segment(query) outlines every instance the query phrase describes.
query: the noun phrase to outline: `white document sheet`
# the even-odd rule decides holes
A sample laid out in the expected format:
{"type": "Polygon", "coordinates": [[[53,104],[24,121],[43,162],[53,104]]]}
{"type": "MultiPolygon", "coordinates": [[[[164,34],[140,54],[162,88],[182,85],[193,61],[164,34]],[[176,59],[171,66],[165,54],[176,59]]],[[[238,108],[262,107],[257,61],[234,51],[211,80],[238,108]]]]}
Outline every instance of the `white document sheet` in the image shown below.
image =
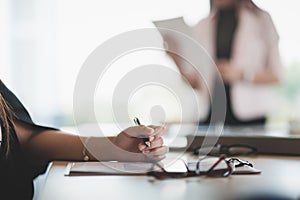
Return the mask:
{"type": "MultiPolygon", "coordinates": [[[[154,25],[158,28],[161,28],[174,30],[182,33],[188,36],[193,38],[194,37],[190,26],[187,25],[184,21],[183,17],[177,17],[179,18],[175,18],[163,20],[157,21],[153,21],[154,25]]],[[[163,32],[162,34],[164,34],[163,32]]]]}
{"type": "Polygon", "coordinates": [[[145,174],[152,169],[153,165],[152,163],[134,162],[72,162],[74,163],[69,163],[66,169],[65,174],[65,175],[69,175],[78,173],[87,174],[87,173],[92,174],[113,175],[118,175],[141,174],[145,174]]]}

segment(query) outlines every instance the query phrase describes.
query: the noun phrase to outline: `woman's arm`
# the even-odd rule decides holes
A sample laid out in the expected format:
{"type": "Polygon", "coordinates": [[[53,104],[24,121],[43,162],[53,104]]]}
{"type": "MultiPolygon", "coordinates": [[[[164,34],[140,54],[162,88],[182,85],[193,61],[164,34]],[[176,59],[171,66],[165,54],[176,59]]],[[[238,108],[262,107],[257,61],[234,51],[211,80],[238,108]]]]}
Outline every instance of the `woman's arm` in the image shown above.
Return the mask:
{"type": "MultiPolygon", "coordinates": [[[[86,143],[86,152],[91,160],[97,160],[106,161],[110,160],[125,161],[137,161],[158,160],[163,159],[168,150],[167,146],[163,146],[163,142],[161,137],[164,132],[164,128],[160,127],[154,127],[139,126],[135,127],[131,127],[125,130],[115,137],[91,137],[86,143]],[[142,135],[146,135],[149,136],[151,146],[149,148],[144,145],[142,139],[137,138],[142,135]]],[[[67,160],[78,161],[82,161],[84,156],[83,154],[84,142],[87,138],[69,134],[60,131],[52,130],[44,130],[42,131],[38,128],[20,121],[15,121],[15,129],[22,148],[27,155],[33,160],[38,161],[67,160]]]]}
{"type": "Polygon", "coordinates": [[[220,60],[217,64],[219,70],[223,80],[226,83],[233,83],[241,81],[245,81],[250,82],[254,84],[269,84],[278,83],[280,80],[279,74],[275,72],[273,68],[269,67],[265,69],[265,70],[258,73],[252,72],[251,71],[247,72],[242,69],[243,68],[236,67],[231,65],[229,61],[224,60],[220,60]]]}
{"type": "Polygon", "coordinates": [[[164,39],[166,46],[165,45],[166,52],[173,60],[175,63],[179,71],[183,77],[185,81],[186,81],[195,89],[201,89],[202,84],[201,82],[201,78],[198,71],[187,61],[183,58],[176,54],[175,52],[179,52],[179,48],[175,40],[175,39],[170,36],[166,35],[164,38],[164,39]]]}
{"type": "MultiPolygon", "coordinates": [[[[274,73],[274,71],[270,69],[267,69],[259,73],[253,75],[253,83],[260,84],[268,84],[277,83],[281,80],[280,79],[276,73],[274,73]]],[[[246,75],[242,76],[245,77],[245,76],[246,75]]]]}
{"type": "Polygon", "coordinates": [[[201,76],[197,75],[200,73],[196,70],[195,70],[193,66],[188,62],[179,56],[173,53],[169,52],[167,52],[169,56],[173,59],[179,71],[185,80],[186,81],[195,89],[201,89],[202,84],[201,81],[201,76]]]}

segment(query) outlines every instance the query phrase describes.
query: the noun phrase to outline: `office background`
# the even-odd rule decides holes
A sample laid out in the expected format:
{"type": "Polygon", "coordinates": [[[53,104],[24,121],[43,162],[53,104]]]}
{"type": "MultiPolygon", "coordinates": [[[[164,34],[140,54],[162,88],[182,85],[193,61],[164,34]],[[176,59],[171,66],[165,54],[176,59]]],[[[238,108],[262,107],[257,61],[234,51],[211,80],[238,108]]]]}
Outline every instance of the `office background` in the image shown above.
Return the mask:
{"type": "MultiPolygon", "coordinates": [[[[106,1],[88,0],[84,1],[74,0],[0,0],[0,77],[20,98],[31,113],[34,120],[39,123],[57,126],[64,126],[73,125],[73,93],[75,80],[82,64],[91,52],[103,42],[115,35],[135,29],[153,27],[151,21],[175,17],[184,16],[186,23],[192,26],[209,13],[209,0],[193,0],[181,1],[177,0],[151,1],[130,0],[126,1],[116,0],[106,1]]],[[[286,122],[295,118],[300,120],[300,58],[299,51],[300,37],[300,28],[296,24],[300,16],[298,9],[300,5],[299,0],[254,0],[257,4],[271,14],[280,36],[280,49],[283,62],[286,72],[283,83],[274,89],[277,93],[278,107],[268,117],[269,122],[286,122]]],[[[106,79],[105,94],[100,96],[95,94],[96,109],[96,114],[100,122],[113,122],[113,117],[110,105],[112,95],[113,85],[130,70],[142,64],[157,63],[162,63],[176,69],[174,63],[164,54],[153,51],[142,51],[129,55],[113,64],[113,69],[106,79]]],[[[179,119],[180,112],[177,101],[170,95],[158,87],[150,87],[140,91],[133,99],[131,103],[144,99],[148,108],[141,106],[128,106],[129,111],[137,109],[131,112],[140,112],[145,122],[150,121],[146,115],[150,108],[162,102],[166,106],[167,120],[174,121],[179,119]],[[158,95],[147,95],[149,91],[158,95]]],[[[188,88],[182,80],[177,79],[178,88],[183,90],[188,88]]],[[[88,122],[84,114],[84,108],[82,108],[82,122],[88,122]]]]}

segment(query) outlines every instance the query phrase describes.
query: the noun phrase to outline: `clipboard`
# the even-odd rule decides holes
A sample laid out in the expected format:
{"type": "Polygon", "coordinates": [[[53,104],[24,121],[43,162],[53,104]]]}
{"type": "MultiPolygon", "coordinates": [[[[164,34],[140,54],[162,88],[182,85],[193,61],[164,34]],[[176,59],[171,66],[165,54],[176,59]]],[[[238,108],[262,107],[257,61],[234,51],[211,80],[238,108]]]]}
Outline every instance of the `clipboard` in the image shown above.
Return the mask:
{"type": "MultiPolygon", "coordinates": [[[[213,59],[209,56],[205,48],[201,44],[199,40],[193,27],[186,24],[183,17],[176,17],[178,18],[164,19],[166,20],[153,21],[154,26],[155,25],[163,39],[164,48],[174,52],[181,57],[185,59],[191,63],[183,62],[182,65],[182,69],[187,73],[197,73],[203,77],[211,77],[206,79],[206,81],[212,81],[215,73],[215,68],[211,66],[215,66],[213,59]]],[[[212,83],[207,83],[207,85],[212,85],[212,83]]]]}
{"type": "Polygon", "coordinates": [[[165,36],[165,33],[160,29],[167,29],[176,31],[186,35],[190,37],[194,38],[194,36],[191,27],[187,25],[184,21],[183,17],[176,17],[178,18],[164,19],[166,20],[153,21],[153,23],[158,29],[163,37],[165,36]]]}
{"type": "MultiPolygon", "coordinates": [[[[152,172],[158,172],[165,173],[161,169],[151,163],[141,162],[69,162],[65,170],[65,176],[85,176],[106,175],[129,176],[145,176],[152,172]]],[[[189,162],[185,165],[182,160],[178,160],[168,166],[163,166],[164,171],[172,173],[186,173],[188,168],[191,172],[195,171],[196,162],[189,162]]],[[[236,169],[233,174],[259,174],[262,172],[254,167],[244,166],[236,169]]],[[[218,159],[217,157],[211,157],[200,162],[200,167],[203,172],[207,171],[218,159]]],[[[221,164],[216,168],[221,169],[227,166],[221,164]]]]}
{"type": "Polygon", "coordinates": [[[154,168],[152,163],[137,162],[69,162],[65,170],[65,176],[74,176],[95,175],[145,175],[154,168]]]}

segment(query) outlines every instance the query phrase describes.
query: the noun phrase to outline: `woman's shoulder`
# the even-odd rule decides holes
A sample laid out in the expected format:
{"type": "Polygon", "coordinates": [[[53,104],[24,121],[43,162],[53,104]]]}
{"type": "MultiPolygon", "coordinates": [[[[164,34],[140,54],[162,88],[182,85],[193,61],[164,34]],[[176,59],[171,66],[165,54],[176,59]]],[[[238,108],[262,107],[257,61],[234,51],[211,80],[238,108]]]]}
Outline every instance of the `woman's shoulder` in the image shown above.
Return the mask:
{"type": "Polygon", "coordinates": [[[270,14],[268,14],[270,13],[262,9],[258,9],[257,12],[258,17],[262,20],[262,22],[268,23],[272,22],[272,18],[270,14]]]}
{"type": "Polygon", "coordinates": [[[270,14],[270,13],[262,9],[259,9],[257,14],[259,18],[261,26],[265,30],[264,33],[268,35],[266,36],[270,39],[268,40],[274,41],[279,39],[279,36],[276,28],[271,15],[270,14]]]}
{"type": "Polygon", "coordinates": [[[263,9],[253,5],[251,6],[245,6],[241,7],[240,14],[244,20],[246,18],[254,22],[259,26],[260,30],[263,30],[263,35],[264,35],[272,41],[278,40],[279,36],[277,32],[276,28],[273,22],[273,20],[269,12],[263,9]]]}
{"type": "Polygon", "coordinates": [[[272,24],[272,18],[268,11],[265,10],[252,4],[243,4],[240,8],[240,13],[248,13],[247,17],[248,16],[251,16],[255,18],[261,22],[261,23],[265,25],[268,24],[272,24]]]}

